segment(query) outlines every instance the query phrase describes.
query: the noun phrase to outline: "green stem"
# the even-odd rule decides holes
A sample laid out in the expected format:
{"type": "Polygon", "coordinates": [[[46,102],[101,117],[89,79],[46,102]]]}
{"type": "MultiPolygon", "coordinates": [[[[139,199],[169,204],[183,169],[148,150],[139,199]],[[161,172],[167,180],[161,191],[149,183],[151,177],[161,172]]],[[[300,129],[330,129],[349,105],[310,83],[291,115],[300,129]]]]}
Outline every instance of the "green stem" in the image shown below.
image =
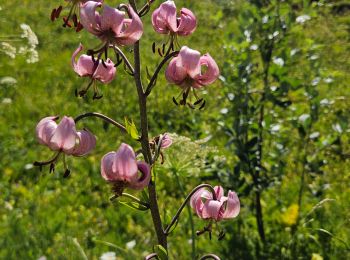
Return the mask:
{"type": "MultiPolygon", "coordinates": [[[[195,260],[196,258],[196,246],[195,242],[196,236],[192,212],[191,208],[187,203],[186,207],[188,212],[190,225],[191,225],[191,230],[192,248],[192,259],[195,260]]],[[[175,177],[178,185],[180,189],[183,196],[185,196],[185,191],[181,182],[179,176],[176,171],[173,171],[175,177]]]]}

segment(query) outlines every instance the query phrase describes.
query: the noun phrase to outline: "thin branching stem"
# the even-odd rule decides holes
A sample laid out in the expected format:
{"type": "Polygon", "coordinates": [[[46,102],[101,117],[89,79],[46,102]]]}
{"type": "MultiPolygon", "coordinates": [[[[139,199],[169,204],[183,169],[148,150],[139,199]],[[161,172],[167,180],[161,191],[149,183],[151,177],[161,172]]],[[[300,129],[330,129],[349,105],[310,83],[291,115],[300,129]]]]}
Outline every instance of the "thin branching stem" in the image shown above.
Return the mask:
{"type": "Polygon", "coordinates": [[[74,120],[76,123],[80,121],[81,119],[89,117],[96,117],[100,118],[109,123],[119,128],[122,132],[127,133],[127,131],[125,127],[121,124],[110,118],[100,113],[94,112],[87,112],[89,113],[82,114],[76,117],[74,120]]]}
{"type": "Polygon", "coordinates": [[[212,194],[214,200],[217,200],[217,197],[214,189],[211,185],[207,184],[201,184],[196,187],[191,191],[182,204],[172,219],[170,223],[166,228],[164,231],[164,235],[168,235],[170,230],[172,227],[177,221],[182,211],[188,202],[196,191],[203,188],[208,188],[212,194]]]}
{"type": "Polygon", "coordinates": [[[178,55],[179,51],[175,51],[171,53],[170,53],[166,56],[163,59],[157,67],[147,87],[145,94],[147,97],[151,92],[152,90],[155,85],[155,82],[157,78],[160,71],[166,62],[171,58],[177,55],[178,55]]]}
{"type": "Polygon", "coordinates": [[[126,65],[133,75],[135,72],[135,71],[133,67],[128,59],[120,48],[114,45],[110,45],[110,47],[114,49],[114,51],[120,55],[124,61],[126,65]]]}

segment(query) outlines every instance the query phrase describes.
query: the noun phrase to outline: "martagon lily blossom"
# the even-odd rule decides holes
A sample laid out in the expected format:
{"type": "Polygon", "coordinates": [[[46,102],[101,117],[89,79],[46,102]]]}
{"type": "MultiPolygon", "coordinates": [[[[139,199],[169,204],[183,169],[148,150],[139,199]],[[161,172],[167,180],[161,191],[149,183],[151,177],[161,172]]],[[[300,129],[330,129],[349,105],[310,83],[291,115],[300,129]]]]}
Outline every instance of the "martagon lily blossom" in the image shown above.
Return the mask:
{"type": "Polygon", "coordinates": [[[87,154],[95,147],[96,143],[96,139],[94,135],[87,130],[76,130],[75,123],[73,118],[64,116],[59,124],[56,123],[59,117],[51,116],[42,119],[38,124],[36,128],[36,135],[38,139],[39,143],[48,146],[51,150],[56,151],[63,152],[68,155],[78,156],[82,156],[87,154]]]}
{"type": "Polygon", "coordinates": [[[190,203],[191,207],[195,210],[198,216],[203,219],[212,219],[218,221],[237,217],[240,211],[240,202],[236,193],[231,191],[228,192],[228,196],[223,196],[224,192],[223,188],[220,186],[215,186],[214,188],[217,199],[215,201],[211,192],[204,188],[200,189],[191,197],[190,203]]]}
{"type": "Polygon", "coordinates": [[[132,45],[140,39],[143,33],[143,25],[141,20],[137,13],[128,5],[128,14],[130,18],[125,18],[125,12],[108,6],[109,5],[103,5],[103,10],[101,14],[96,11],[97,8],[102,6],[102,3],[93,1],[88,1],[80,6],[80,21],[86,30],[108,44],[127,45],[132,45]]]}
{"type": "Polygon", "coordinates": [[[110,152],[105,155],[101,161],[101,174],[104,179],[112,184],[113,188],[117,195],[121,195],[123,189],[126,187],[138,190],[145,188],[150,182],[151,176],[150,166],[146,163],[142,161],[137,161],[135,153],[131,146],[127,145],[129,144],[122,143],[119,148],[116,152],[110,152]]]}
{"type": "Polygon", "coordinates": [[[180,51],[177,57],[174,57],[170,62],[166,70],[165,76],[168,81],[184,88],[192,87],[198,89],[213,83],[218,77],[220,72],[218,67],[215,61],[208,53],[201,56],[199,52],[195,50],[191,49],[186,46],[183,46],[180,51]],[[206,67],[206,71],[204,73],[201,67],[206,67]]]}
{"type": "Polygon", "coordinates": [[[83,45],[80,44],[78,48],[74,52],[71,59],[71,63],[74,70],[79,76],[84,77],[89,77],[94,80],[97,80],[105,84],[110,83],[114,78],[116,73],[116,69],[113,62],[109,58],[105,61],[100,60],[94,60],[91,56],[84,54],[79,57],[78,61],[76,61],[76,57],[83,49],[83,45]]]}
{"type": "Polygon", "coordinates": [[[182,36],[186,36],[191,34],[195,31],[197,24],[196,18],[194,14],[190,10],[186,8],[182,8],[180,12],[180,17],[177,17],[177,13],[176,6],[174,1],[166,1],[160,5],[160,7],[155,10],[152,15],[152,24],[155,31],[161,34],[176,34],[182,36]]]}

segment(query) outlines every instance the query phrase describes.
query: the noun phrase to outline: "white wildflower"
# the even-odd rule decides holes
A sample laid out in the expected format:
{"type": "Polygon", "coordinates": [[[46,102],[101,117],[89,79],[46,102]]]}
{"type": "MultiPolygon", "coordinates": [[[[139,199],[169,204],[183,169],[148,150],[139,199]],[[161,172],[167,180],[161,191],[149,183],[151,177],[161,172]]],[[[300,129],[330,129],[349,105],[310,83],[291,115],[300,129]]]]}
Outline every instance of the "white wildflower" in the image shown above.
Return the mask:
{"type": "Polygon", "coordinates": [[[273,63],[275,63],[277,65],[282,67],[283,65],[284,67],[284,60],[282,58],[278,57],[273,57],[273,63]]]}
{"type": "Polygon", "coordinates": [[[1,48],[0,50],[4,52],[7,55],[13,59],[16,57],[16,47],[15,47],[10,44],[6,42],[1,42],[0,48],[1,48]]]}
{"type": "Polygon", "coordinates": [[[116,253],[114,252],[107,252],[103,254],[102,254],[100,258],[100,260],[114,260],[118,259],[116,257],[116,253]]]}
{"type": "Polygon", "coordinates": [[[296,22],[300,24],[304,24],[305,22],[310,20],[312,18],[308,15],[302,15],[300,16],[299,16],[296,18],[296,22]]]}

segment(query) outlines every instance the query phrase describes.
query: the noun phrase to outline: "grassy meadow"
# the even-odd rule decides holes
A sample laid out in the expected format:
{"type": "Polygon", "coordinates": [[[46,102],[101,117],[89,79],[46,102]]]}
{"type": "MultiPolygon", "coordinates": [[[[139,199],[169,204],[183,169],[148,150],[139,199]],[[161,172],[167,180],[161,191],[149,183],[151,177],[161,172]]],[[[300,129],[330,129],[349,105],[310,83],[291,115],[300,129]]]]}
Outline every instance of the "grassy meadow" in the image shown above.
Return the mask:
{"type": "MultiPolygon", "coordinates": [[[[206,100],[206,107],[201,110],[175,105],[171,99],[181,94],[179,88],[166,82],[163,70],[148,101],[149,125],[151,137],[165,132],[172,133],[174,144],[165,151],[165,163],[156,167],[160,209],[164,222],[168,224],[187,193],[200,183],[208,183],[236,191],[241,201],[241,212],[237,218],[218,223],[211,240],[206,235],[191,237],[193,220],[195,230],[203,229],[205,222],[185,209],[176,228],[169,237],[169,259],[190,259],[209,253],[215,253],[222,259],[350,259],[350,9],[348,3],[341,1],[268,1],[216,0],[191,1],[175,0],[177,6],[191,9],[197,16],[199,26],[192,36],[179,38],[179,43],[211,55],[220,67],[220,79],[198,93],[206,100]],[[220,228],[225,231],[225,238],[218,241],[217,232],[220,228]],[[256,221],[259,213],[263,226],[256,221]]],[[[63,178],[63,164],[58,162],[55,173],[50,174],[47,166],[41,171],[32,165],[33,161],[48,160],[53,154],[48,148],[39,144],[35,136],[35,127],[41,118],[52,115],[68,115],[74,117],[87,112],[100,112],[120,122],[126,117],[133,120],[139,128],[139,116],[137,94],[132,78],[119,65],[116,79],[109,85],[98,85],[104,98],[92,101],[91,91],[86,98],[76,98],[74,92],[89,83],[87,78],[79,78],[72,69],[70,63],[71,55],[80,42],[89,47],[97,46],[99,41],[83,30],[79,33],[63,28],[60,20],[53,23],[49,18],[52,9],[65,1],[14,1],[0,1],[0,259],[99,259],[105,252],[115,252],[117,259],[143,259],[157,243],[150,212],[140,212],[108,199],[113,193],[100,174],[100,161],[103,155],[118,148],[121,142],[130,143],[135,149],[141,147],[136,141],[98,120],[86,119],[79,122],[76,128],[88,127],[97,137],[97,146],[91,154],[80,158],[66,157],[71,174],[68,178],[63,178]],[[28,45],[27,38],[21,38],[21,24],[27,24],[37,36],[38,61],[28,61],[28,55],[20,52],[21,46],[28,45]],[[11,55],[8,45],[16,47],[15,55],[11,55]]],[[[140,42],[144,82],[147,82],[146,69],[153,71],[162,58],[152,52],[152,43],[165,41],[165,37],[154,32],[148,13],[143,19],[145,31],[140,42]]],[[[107,4],[116,6],[121,1],[105,0],[107,4]]],[[[156,0],[151,8],[152,12],[162,1],[156,0]]],[[[128,48],[124,48],[131,60],[132,54],[128,48]]],[[[139,7],[145,2],[138,0],[139,7]]]]}

